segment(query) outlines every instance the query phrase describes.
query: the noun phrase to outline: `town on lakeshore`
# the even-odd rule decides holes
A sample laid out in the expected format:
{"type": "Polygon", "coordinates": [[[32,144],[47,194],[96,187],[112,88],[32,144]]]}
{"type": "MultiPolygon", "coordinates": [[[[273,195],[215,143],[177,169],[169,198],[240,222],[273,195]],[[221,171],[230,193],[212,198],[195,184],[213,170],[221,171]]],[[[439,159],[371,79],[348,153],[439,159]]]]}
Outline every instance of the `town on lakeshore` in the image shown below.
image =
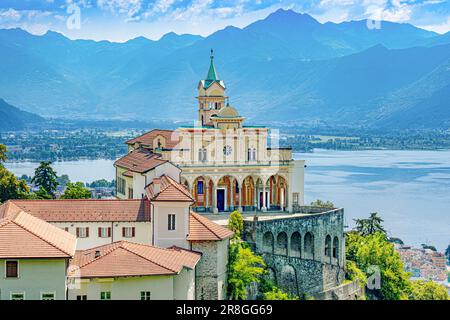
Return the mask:
{"type": "MultiPolygon", "coordinates": [[[[17,197],[4,198],[0,208],[0,264],[4,266],[0,284],[0,300],[156,300],[299,299],[343,300],[373,299],[418,299],[428,294],[448,299],[447,289],[441,286],[447,279],[446,257],[431,248],[415,249],[390,241],[377,214],[357,221],[355,230],[346,231],[344,208],[335,207],[332,202],[319,200],[309,205],[305,203],[305,160],[294,160],[291,147],[281,146],[277,135],[271,135],[268,126],[248,124],[227,94],[225,80],[219,77],[212,49],[206,77],[197,83],[197,119],[174,130],[154,129],[126,140],[127,152],[114,162],[115,183],[108,186],[113,191],[91,198],[91,192],[82,185],[70,183],[56,198],[56,181],[52,181],[50,163],[42,163],[31,183],[38,187],[35,194],[22,185],[17,197]],[[385,272],[391,272],[400,289],[391,290],[384,287],[390,282],[385,272]],[[387,257],[404,261],[405,265],[395,262],[387,271],[382,268],[387,257]]],[[[185,314],[208,314],[209,309],[195,309],[185,306],[179,312],[185,314]]]]}

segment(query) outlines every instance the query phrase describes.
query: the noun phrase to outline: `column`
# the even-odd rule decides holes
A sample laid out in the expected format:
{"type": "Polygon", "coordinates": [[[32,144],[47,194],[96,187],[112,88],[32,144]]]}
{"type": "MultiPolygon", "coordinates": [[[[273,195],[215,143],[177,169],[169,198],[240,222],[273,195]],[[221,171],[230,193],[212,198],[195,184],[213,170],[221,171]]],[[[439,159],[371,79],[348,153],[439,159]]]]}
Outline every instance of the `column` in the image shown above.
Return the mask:
{"type": "Polygon", "coordinates": [[[235,183],[236,183],[234,178],[230,178],[230,199],[229,208],[230,208],[234,210],[235,194],[235,183]]]}
{"type": "Polygon", "coordinates": [[[213,213],[216,214],[218,213],[217,202],[217,196],[216,185],[214,181],[212,181],[212,203],[213,213]]]}
{"type": "Polygon", "coordinates": [[[209,180],[205,178],[204,194],[205,200],[205,211],[208,211],[209,209],[209,180]]]}
{"type": "Polygon", "coordinates": [[[243,213],[242,196],[243,190],[242,191],[243,185],[243,181],[240,185],[238,181],[238,192],[239,202],[239,206],[238,210],[242,213],[243,213]]]}
{"type": "Polygon", "coordinates": [[[267,211],[266,196],[266,183],[263,183],[263,207],[261,208],[263,212],[266,212],[267,211]]]}

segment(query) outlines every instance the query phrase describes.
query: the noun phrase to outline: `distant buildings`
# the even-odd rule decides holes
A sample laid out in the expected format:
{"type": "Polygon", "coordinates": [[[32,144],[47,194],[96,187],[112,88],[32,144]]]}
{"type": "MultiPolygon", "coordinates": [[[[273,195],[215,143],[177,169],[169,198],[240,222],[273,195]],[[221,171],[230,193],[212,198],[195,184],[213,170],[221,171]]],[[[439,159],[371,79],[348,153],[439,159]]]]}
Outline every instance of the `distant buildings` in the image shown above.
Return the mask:
{"type": "Polygon", "coordinates": [[[400,255],[403,262],[404,262],[406,271],[411,272],[413,278],[416,278],[430,280],[438,282],[447,282],[448,278],[447,274],[446,259],[444,254],[427,249],[411,248],[413,247],[402,245],[396,245],[396,248],[400,255]]]}

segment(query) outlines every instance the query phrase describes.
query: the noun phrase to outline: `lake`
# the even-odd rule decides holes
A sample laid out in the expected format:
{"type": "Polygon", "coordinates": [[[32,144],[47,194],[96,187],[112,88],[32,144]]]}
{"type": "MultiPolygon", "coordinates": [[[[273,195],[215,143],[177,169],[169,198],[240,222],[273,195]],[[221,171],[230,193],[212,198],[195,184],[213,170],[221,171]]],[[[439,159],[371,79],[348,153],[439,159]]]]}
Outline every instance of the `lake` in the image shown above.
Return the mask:
{"type": "MultiPolygon", "coordinates": [[[[378,212],[385,221],[385,225],[390,235],[401,238],[405,243],[418,246],[422,243],[432,244],[442,251],[450,244],[450,151],[398,151],[388,150],[348,151],[315,150],[315,153],[297,153],[293,156],[297,159],[305,159],[307,166],[305,174],[305,202],[309,203],[315,199],[330,200],[336,205],[345,209],[346,223],[352,228],[354,218],[367,217],[370,212],[378,212]]],[[[108,180],[114,179],[115,173],[112,160],[82,160],[78,161],[55,162],[54,167],[58,174],[68,174],[71,180],[87,182],[104,178],[108,180]]],[[[22,162],[20,163],[7,163],[6,167],[19,176],[23,174],[33,175],[37,163],[22,162]]]]}

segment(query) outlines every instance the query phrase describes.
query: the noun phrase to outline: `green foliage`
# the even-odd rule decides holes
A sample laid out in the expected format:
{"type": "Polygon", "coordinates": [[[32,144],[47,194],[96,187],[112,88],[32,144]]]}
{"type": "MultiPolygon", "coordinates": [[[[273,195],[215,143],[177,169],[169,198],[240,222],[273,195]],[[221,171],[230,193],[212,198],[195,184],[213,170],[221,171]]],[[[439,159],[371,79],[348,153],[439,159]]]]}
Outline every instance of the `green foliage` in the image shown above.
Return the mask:
{"type": "Polygon", "coordinates": [[[228,296],[233,300],[245,300],[247,297],[247,289],[250,284],[260,282],[260,277],[264,272],[265,264],[261,256],[255,254],[245,243],[235,241],[231,243],[229,251],[228,276],[228,296]]]}
{"type": "Polygon", "coordinates": [[[446,250],[445,252],[445,256],[446,256],[448,262],[450,263],[450,245],[449,245],[446,250]]]}
{"type": "Polygon", "coordinates": [[[334,208],[334,204],[330,201],[323,201],[319,199],[318,199],[314,201],[309,204],[314,207],[328,208],[330,209],[334,208]]]}
{"type": "Polygon", "coordinates": [[[29,188],[24,180],[19,180],[9,171],[0,164],[0,203],[12,199],[26,199],[29,195],[29,188]]]}
{"type": "Polygon", "coordinates": [[[6,146],[2,144],[0,144],[0,165],[7,160],[7,155],[6,157],[7,150],[6,146]]]}
{"type": "Polygon", "coordinates": [[[363,271],[368,279],[373,275],[370,271],[373,266],[379,267],[380,273],[381,286],[380,290],[375,290],[371,293],[377,298],[387,300],[394,300],[407,299],[411,289],[409,280],[410,274],[404,271],[404,266],[399,255],[394,249],[394,245],[386,241],[386,236],[382,233],[376,233],[364,236],[356,232],[347,233],[346,240],[346,248],[347,260],[353,261],[359,269],[363,271]]]}
{"type": "Polygon", "coordinates": [[[90,199],[92,195],[90,191],[86,188],[85,188],[83,183],[82,182],[78,182],[74,183],[69,182],[67,185],[66,189],[61,197],[61,199],[90,199]]]}
{"type": "Polygon", "coordinates": [[[266,300],[299,300],[299,298],[291,295],[287,293],[276,287],[273,287],[271,291],[265,292],[263,295],[263,299],[266,300]]]}
{"type": "Polygon", "coordinates": [[[386,231],[382,225],[382,224],[384,220],[380,218],[376,212],[375,213],[371,213],[369,218],[365,219],[356,219],[354,220],[356,225],[356,231],[360,233],[361,235],[365,236],[377,233],[380,233],[386,236],[386,231]]]}
{"type": "Polygon", "coordinates": [[[53,199],[53,196],[47,193],[47,192],[43,187],[39,187],[41,188],[34,194],[33,198],[41,200],[46,200],[53,199]]]}
{"type": "Polygon", "coordinates": [[[113,180],[110,182],[105,179],[99,179],[101,180],[96,180],[89,184],[86,184],[87,187],[94,188],[113,188],[115,185],[115,180],[113,180]]]}
{"type": "MultiPolygon", "coordinates": [[[[299,298],[290,294],[285,292],[272,283],[274,282],[269,280],[265,277],[263,276],[260,280],[258,288],[259,290],[259,295],[258,299],[269,300],[299,300],[299,298]]],[[[267,270],[266,269],[265,274],[267,274],[267,270]]]]}
{"type": "Polygon", "coordinates": [[[446,288],[442,285],[439,284],[432,281],[416,280],[418,281],[411,281],[411,293],[410,298],[413,300],[449,300],[449,295],[446,288]]]}
{"type": "Polygon", "coordinates": [[[240,239],[242,235],[243,229],[243,219],[242,214],[238,211],[237,210],[233,212],[230,215],[228,222],[228,229],[232,230],[234,233],[233,239],[240,239]]]}
{"type": "Polygon", "coordinates": [[[69,176],[66,174],[64,174],[58,177],[57,178],[58,185],[63,187],[67,186],[67,185],[70,181],[69,176]]]}
{"type": "Polygon", "coordinates": [[[42,161],[35,171],[35,174],[31,182],[40,187],[44,189],[46,193],[54,197],[55,192],[58,184],[57,179],[57,175],[51,166],[52,162],[48,161],[42,161]]]}
{"type": "Polygon", "coordinates": [[[433,251],[436,252],[437,250],[435,246],[425,244],[421,244],[422,248],[424,249],[428,249],[433,251]]]}
{"type": "Polygon", "coordinates": [[[365,287],[367,280],[366,274],[361,270],[358,267],[354,261],[348,260],[346,263],[346,279],[350,281],[354,281],[357,280],[360,287],[365,287]]]}

